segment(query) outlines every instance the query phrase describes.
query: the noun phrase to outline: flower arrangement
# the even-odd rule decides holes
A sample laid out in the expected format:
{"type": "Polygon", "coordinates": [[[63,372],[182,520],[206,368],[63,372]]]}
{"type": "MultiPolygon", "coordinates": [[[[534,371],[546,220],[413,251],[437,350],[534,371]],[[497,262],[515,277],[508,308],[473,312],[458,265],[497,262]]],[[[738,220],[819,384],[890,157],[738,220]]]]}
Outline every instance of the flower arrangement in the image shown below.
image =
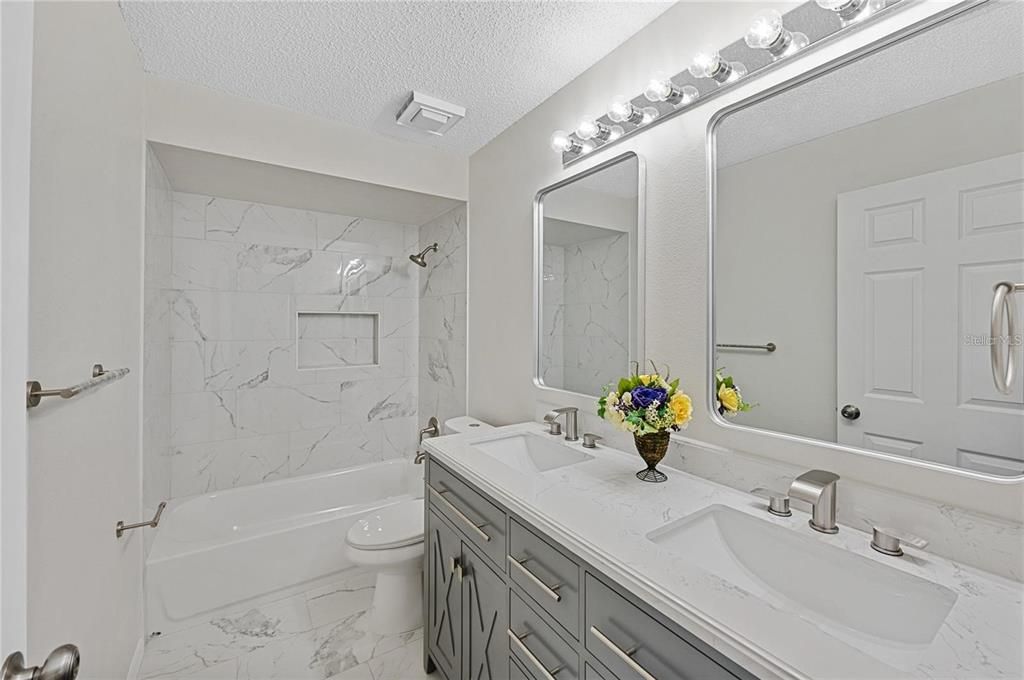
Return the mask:
{"type": "Polygon", "coordinates": [[[692,418],[692,402],[690,397],[679,389],[679,380],[668,381],[668,369],[663,377],[652,362],[653,373],[639,375],[639,364],[633,374],[605,387],[605,395],[598,400],[598,415],[622,430],[632,433],[637,450],[649,466],[636,474],[642,481],[661,482],[666,480],[667,476],[655,467],[664,458],[668,449],[670,432],[685,428],[692,418]]]}
{"type": "Polygon", "coordinates": [[[728,417],[732,417],[741,412],[749,411],[757,405],[743,401],[739,387],[735,383],[732,376],[724,373],[724,367],[716,369],[715,375],[716,383],[715,387],[716,401],[716,407],[719,414],[728,417]]]}
{"type": "Polygon", "coordinates": [[[670,382],[659,374],[655,366],[654,373],[641,375],[636,373],[620,379],[613,390],[611,383],[606,388],[606,394],[598,400],[598,415],[622,430],[641,436],[670,430],[677,431],[687,426],[692,417],[692,402],[690,397],[679,389],[679,378],[670,382]]]}

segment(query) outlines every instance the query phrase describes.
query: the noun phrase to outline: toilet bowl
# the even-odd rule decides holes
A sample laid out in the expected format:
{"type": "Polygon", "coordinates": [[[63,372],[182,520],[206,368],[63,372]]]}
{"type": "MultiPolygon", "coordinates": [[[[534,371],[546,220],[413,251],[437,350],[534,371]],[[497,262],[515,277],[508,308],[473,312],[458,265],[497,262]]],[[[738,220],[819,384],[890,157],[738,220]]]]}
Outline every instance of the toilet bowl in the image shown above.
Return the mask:
{"type": "Polygon", "coordinates": [[[369,622],[370,631],[380,634],[397,634],[415,629],[422,625],[422,576],[424,525],[424,503],[422,499],[415,499],[388,506],[374,511],[358,519],[348,532],[346,538],[346,553],[352,563],[376,571],[376,582],[369,622]]]}
{"type": "MultiPolygon", "coordinates": [[[[422,573],[424,549],[424,502],[422,497],[381,508],[359,518],[346,534],[346,552],[352,564],[376,571],[376,582],[369,622],[370,631],[381,634],[396,634],[412,630],[422,625],[422,573]]],[[[464,416],[447,420],[444,425],[444,434],[455,434],[489,429],[493,426],[473,418],[464,416]]]]}

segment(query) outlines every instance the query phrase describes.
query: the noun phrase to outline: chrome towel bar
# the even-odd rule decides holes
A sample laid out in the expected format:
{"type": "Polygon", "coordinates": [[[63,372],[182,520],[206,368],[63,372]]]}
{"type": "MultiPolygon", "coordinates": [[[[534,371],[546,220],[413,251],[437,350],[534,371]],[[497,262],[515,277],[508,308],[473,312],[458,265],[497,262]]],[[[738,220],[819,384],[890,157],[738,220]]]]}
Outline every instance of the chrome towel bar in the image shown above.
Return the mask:
{"type": "Polygon", "coordinates": [[[26,398],[27,408],[32,408],[39,405],[43,397],[59,396],[64,399],[69,399],[82,393],[96,388],[104,384],[121,379],[129,373],[131,369],[125,368],[110,370],[105,370],[101,364],[94,364],[92,371],[92,377],[75,385],[65,388],[44,390],[38,381],[26,381],[26,398]]]}
{"type": "Polygon", "coordinates": [[[125,531],[131,530],[144,527],[156,528],[158,525],[167,503],[164,501],[159,504],[155,515],[151,521],[126,525],[123,521],[119,521],[116,526],[116,537],[121,538],[125,531]]]}
{"type": "Polygon", "coordinates": [[[717,344],[715,348],[724,349],[744,349],[763,350],[770,353],[776,351],[777,345],[773,342],[767,342],[769,343],[759,345],[753,344],[717,344]]]}
{"type": "Polygon", "coordinates": [[[1006,395],[1011,393],[1016,370],[1014,348],[1021,342],[1017,335],[1016,312],[1011,296],[1016,292],[1024,291],[1024,283],[1013,283],[1006,280],[995,284],[991,312],[990,335],[989,339],[991,364],[993,379],[997,390],[1006,395]],[[1006,344],[1005,358],[1001,347],[1006,344]],[[1005,326],[1007,332],[1004,337],[1002,331],[1005,326]]]}

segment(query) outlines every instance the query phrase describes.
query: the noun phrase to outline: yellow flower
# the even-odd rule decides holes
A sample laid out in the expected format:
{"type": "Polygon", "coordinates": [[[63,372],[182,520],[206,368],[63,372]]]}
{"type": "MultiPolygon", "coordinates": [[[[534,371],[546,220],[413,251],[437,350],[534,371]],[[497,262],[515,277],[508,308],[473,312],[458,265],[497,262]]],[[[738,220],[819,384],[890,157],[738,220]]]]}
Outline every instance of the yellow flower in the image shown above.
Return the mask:
{"type": "Polygon", "coordinates": [[[722,385],[718,392],[718,398],[721,404],[727,411],[735,413],[740,409],[740,395],[736,389],[722,385]]]}
{"type": "Polygon", "coordinates": [[[689,422],[692,417],[692,402],[689,396],[682,392],[678,392],[671,397],[668,405],[674,414],[674,425],[681,426],[689,422]]]}

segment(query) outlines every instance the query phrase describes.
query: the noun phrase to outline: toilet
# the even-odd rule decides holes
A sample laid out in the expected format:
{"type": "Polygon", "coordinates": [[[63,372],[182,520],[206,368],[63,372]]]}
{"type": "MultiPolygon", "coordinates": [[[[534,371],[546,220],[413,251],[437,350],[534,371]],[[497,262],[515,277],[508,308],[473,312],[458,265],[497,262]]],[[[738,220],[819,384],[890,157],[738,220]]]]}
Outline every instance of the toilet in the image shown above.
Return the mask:
{"type": "MultiPolygon", "coordinates": [[[[369,622],[369,629],[376,634],[389,635],[410,631],[422,626],[422,574],[424,547],[424,499],[420,497],[377,509],[359,518],[346,534],[346,552],[352,564],[376,571],[376,582],[369,622]]],[[[459,417],[446,420],[443,431],[444,435],[492,429],[490,425],[470,417],[459,417]]]]}

